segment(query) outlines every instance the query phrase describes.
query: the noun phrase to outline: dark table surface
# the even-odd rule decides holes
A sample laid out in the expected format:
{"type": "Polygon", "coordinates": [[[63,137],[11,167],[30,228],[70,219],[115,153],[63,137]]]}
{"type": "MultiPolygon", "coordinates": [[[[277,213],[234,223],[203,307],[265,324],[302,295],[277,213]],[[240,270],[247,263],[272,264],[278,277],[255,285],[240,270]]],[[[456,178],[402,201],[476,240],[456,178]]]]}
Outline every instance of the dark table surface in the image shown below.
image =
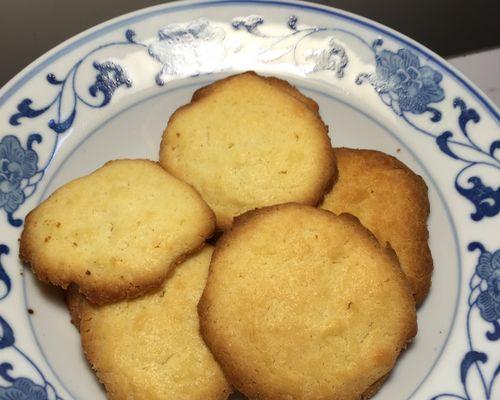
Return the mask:
{"type": "MultiPolygon", "coordinates": [[[[326,1],[314,1],[356,13],[377,21],[401,32],[420,42],[444,57],[473,52],[500,45],[500,0],[477,0],[473,1],[451,0],[346,0],[326,1]]],[[[0,74],[0,87],[24,67],[51,48],[74,35],[97,24],[125,13],[149,6],[164,3],[159,0],[1,0],[0,23],[0,49],[1,53],[0,74]]]]}

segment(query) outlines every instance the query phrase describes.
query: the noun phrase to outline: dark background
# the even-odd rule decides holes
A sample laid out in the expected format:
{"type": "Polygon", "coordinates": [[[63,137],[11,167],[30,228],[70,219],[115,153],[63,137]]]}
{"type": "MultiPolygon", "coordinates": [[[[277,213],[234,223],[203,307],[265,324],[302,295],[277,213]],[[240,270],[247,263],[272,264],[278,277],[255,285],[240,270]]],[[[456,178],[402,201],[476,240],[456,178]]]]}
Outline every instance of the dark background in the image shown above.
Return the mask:
{"type": "MultiPolygon", "coordinates": [[[[500,46],[500,0],[409,0],[344,0],[328,1],[322,0],[314,2],[330,5],[370,18],[406,34],[444,57],[448,57],[500,46]]],[[[0,87],[24,67],[51,48],[74,35],[101,22],[131,11],[166,2],[158,0],[0,0],[0,87]]]]}

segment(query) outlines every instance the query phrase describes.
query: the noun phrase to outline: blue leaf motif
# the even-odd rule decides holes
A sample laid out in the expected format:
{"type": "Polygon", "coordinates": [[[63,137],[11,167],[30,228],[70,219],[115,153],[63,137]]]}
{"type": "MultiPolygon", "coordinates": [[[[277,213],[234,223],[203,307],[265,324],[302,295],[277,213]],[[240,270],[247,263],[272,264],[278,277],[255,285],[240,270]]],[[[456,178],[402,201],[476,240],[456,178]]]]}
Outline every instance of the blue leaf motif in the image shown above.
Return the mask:
{"type": "Polygon", "coordinates": [[[491,156],[494,156],[495,151],[498,149],[500,149],[500,140],[499,140],[492,142],[492,144],[490,146],[489,152],[491,156]]]}
{"type": "Polygon", "coordinates": [[[496,341],[500,339],[500,325],[498,321],[495,321],[491,324],[493,324],[493,331],[485,333],[488,340],[492,341],[496,341]]]}
{"type": "Polygon", "coordinates": [[[53,85],[60,85],[64,83],[64,80],[58,80],[54,73],[51,73],[47,74],[46,78],[49,83],[53,85]]]}
{"type": "Polygon", "coordinates": [[[436,142],[441,151],[451,157],[455,159],[460,159],[450,148],[448,142],[453,136],[452,132],[448,131],[447,131],[445,132],[444,132],[436,138],[436,142]]]}
{"type": "Polygon", "coordinates": [[[134,30],[130,29],[129,29],[125,31],[125,36],[128,42],[135,44],[138,43],[135,40],[135,38],[136,34],[134,30]]]}
{"type": "Polygon", "coordinates": [[[476,250],[478,250],[482,253],[486,251],[486,250],[483,244],[479,242],[471,242],[467,247],[468,251],[472,252],[476,250]]]}
{"type": "MultiPolygon", "coordinates": [[[[0,300],[4,299],[9,293],[11,289],[11,281],[3,266],[0,261],[0,300]]],[[[3,244],[0,244],[0,256],[9,254],[9,247],[3,244]]]]}
{"type": "Polygon", "coordinates": [[[6,362],[0,364],[0,377],[2,377],[5,381],[13,383],[15,379],[11,377],[9,372],[13,369],[13,368],[12,364],[6,362]]]}
{"type": "Polygon", "coordinates": [[[461,363],[460,370],[460,377],[463,384],[465,384],[467,374],[470,368],[474,363],[479,362],[485,363],[488,358],[486,354],[481,352],[473,351],[469,351],[464,357],[461,363]]]}
{"type": "Polygon", "coordinates": [[[498,214],[500,210],[500,187],[495,190],[495,189],[485,185],[480,177],[476,176],[469,177],[467,181],[470,185],[470,187],[461,186],[458,182],[459,174],[455,183],[456,190],[463,196],[473,203],[477,210],[471,214],[472,220],[479,221],[485,217],[492,217],[498,214]]]}
{"type": "Polygon", "coordinates": [[[12,329],[8,323],[6,322],[4,318],[0,316],[0,349],[1,349],[12,346],[15,342],[14,333],[12,329]]]}
{"type": "Polygon", "coordinates": [[[476,110],[471,108],[468,108],[465,103],[461,98],[455,98],[452,105],[456,108],[460,108],[461,112],[459,116],[459,126],[462,132],[465,137],[469,138],[469,136],[466,127],[468,122],[471,121],[477,124],[480,120],[480,117],[476,110]]]}
{"type": "Polygon", "coordinates": [[[26,98],[19,103],[17,107],[18,112],[12,115],[9,120],[9,123],[14,126],[17,126],[21,124],[20,119],[23,118],[35,118],[42,114],[50,108],[52,104],[49,105],[40,109],[35,109],[30,106],[33,102],[30,98],[26,98]]]}
{"type": "Polygon", "coordinates": [[[9,223],[10,224],[14,227],[20,227],[22,224],[22,219],[16,218],[14,216],[12,212],[8,212],[7,215],[7,219],[9,223]]]}
{"type": "Polygon", "coordinates": [[[61,121],[57,121],[54,119],[50,119],[48,125],[51,129],[57,133],[63,133],[69,129],[72,125],[74,121],[76,114],[76,108],[74,108],[70,114],[65,120],[61,121]]]}
{"type": "Polygon", "coordinates": [[[442,112],[432,107],[427,107],[427,110],[425,111],[432,113],[432,115],[430,119],[433,122],[437,122],[441,120],[442,116],[442,112]]]}
{"type": "Polygon", "coordinates": [[[33,143],[38,143],[38,144],[42,142],[42,136],[39,134],[36,133],[29,135],[27,142],[27,149],[29,150],[33,150],[33,143]]]}

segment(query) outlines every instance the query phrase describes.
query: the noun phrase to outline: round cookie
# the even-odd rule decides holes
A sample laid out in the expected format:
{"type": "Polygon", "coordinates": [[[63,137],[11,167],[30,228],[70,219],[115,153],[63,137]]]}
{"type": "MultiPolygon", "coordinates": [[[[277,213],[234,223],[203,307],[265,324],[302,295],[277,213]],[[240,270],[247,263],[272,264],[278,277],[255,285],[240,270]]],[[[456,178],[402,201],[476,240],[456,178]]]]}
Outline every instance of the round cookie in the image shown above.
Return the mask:
{"type": "Polygon", "coordinates": [[[315,206],[330,188],[336,177],[334,156],[327,130],[311,100],[304,96],[289,84],[276,79],[261,77],[253,73],[246,73],[224,79],[196,92],[191,103],[180,108],[172,115],[164,132],[160,148],[160,164],[169,172],[194,186],[215,212],[219,229],[229,229],[234,217],[254,208],[287,202],[296,202],[315,206]]]}
{"type": "Polygon", "coordinates": [[[428,236],[427,221],[429,213],[429,204],[426,185],[423,179],[394,157],[377,151],[339,148],[335,150],[339,175],[336,185],[326,196],[321,207],[336,214],[349,213],[356,216],[378,239],[384,245],[389,244],[394,250],[409,281],[417,304],[421,304],[429,292],[433,267],[432,257],[428,244],[428,236]]]}
{"type": "Polygon", "coordinates": [[[327,211],[297,204],[284,204],[249,212],[236,219],[232,229],[224,234],[217,244],[211,263],[208,281],[198,307],[202,335],[232,385],[250,398],[262,400],[328,400],[332,399],[355,400],[373,395],[393,367],[400,352],[414,336],[417,328],[415,304],[406,279],[393,252],[382,247],[375,238],[355,217],[345,214],[337,216],[327,211]]]}
{"type": "Polygon", "coordinates": [[[198,253],[188,258],[176,268],[172,275],[158,291],[137,299],[101,306],[94,306],[86,301],[76,292],[69,292],[68,301],[73,318],[78,324],[85,354],[106,389],[108,400],[226,400],[231,390],[222,372],[199,334],[199,325],[196,306],[204,287],[213,248],[208,246],[198,253]]]}
{"type": "MultiPolygon", "coordinates": [[[[291,85],[288,81],[278,78],[270,76],[258,76],[254,71],[249,71],[242,74],[240,76],[247,75],[259,78],[265,81],[271,85],[285,92],[303,103],[312,110],[319,113],[319,107],[317,103],[312,99],[306,96],[299,91],[295,86],[291,85]]],[[[220,85],[224,84],[225,80],[226,79],[222,79],[213,83],[209,85],[196,90],[192,97],[192,101],[195,101],[215,90],[220,85]]]]}
{"type": "Polygon", "coordinates": [[[297,88],[285,80],[270,76],[265,78],[268,82],[286,92],[293,97],[294,97],[302,102],[306,105],[312,110],[319,113],[319,106],[315,101],[301,93],[297,88]]]}
{"type": "Polygon", "coordinates": [[[156,163],[148,160],[118,160],[109,162],[91,174],[68,183],[57,190],[27,216],[20,242],[20,258],[30,265],[39,279],[65,288],[74,283],[89,300],[98,304],[136,297],[161,285],[170,270],[180,258],[200,247],[213,232],[215,220],[213,213],[197,192],[192,187],[169,174],[156,163]]]}

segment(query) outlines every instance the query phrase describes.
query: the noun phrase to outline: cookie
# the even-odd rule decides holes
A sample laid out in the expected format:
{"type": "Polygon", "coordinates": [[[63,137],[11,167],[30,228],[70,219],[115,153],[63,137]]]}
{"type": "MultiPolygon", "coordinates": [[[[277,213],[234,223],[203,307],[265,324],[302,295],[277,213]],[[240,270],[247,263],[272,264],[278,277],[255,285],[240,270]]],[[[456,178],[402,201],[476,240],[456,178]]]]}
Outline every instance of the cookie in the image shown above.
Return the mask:
{"type": "Polygon", "coordinates": [[[193,188],[164,171],[157,163],[147,160],[116,160],[108,163],[89,175],[75,180],[61,187],[27,216],[20,243],[20,258],[30,265],[39,279],[66,288],[73,282],[92,303],[100,304],[139,296],[161,285],[170,270],[180,258],[199,248],[214,230],[214,215],[202,198],[193,188]]]}
{"type": "Polygon", "coordinates": [[[319,113],[319,107],[317,103],[312,99],[306,96],[302,93],[294,86],[285,80],[270,76],[265,78],[269,83],[282,90],[283,90],[293,97],[302,102],[306,105],[312,110],[319,113]]]}
{"type": "Polygon", "coordinates": [[[220,368],[200,336],[198,318],[196,307],[204,287],[213,248],[208,246],[196,254],[188,258],[176,268],[172,275],[159,290],[137,299],[100,306],[93,306],[74,290],[68,298],[74,320],[79,320],[79,327],[84,351],[86,356],[106,390],[109,400],[226,400],[231,390],[220,368]]]}
{"type": "Polygon", "coordinates": [[[268,400],[303,400],[336,399],[355,400],[373,395],[393,367],[400,352],[415,335],[417,329],[415,303],[405,276],[394,253],[380,245],[376,238],[351,215],[345,214],[337,216],[327,211],[304,205],[284,204],[249,212],[237,218],[232,228],[219,239],[210,266],[208,281],[198,307],[202,335],[232,385],[251,399],[268,400]]]}
{"type": "MultiPolygon", "coordinates": [[[[314,111],[319,112],[319,107],[317,103],[312,99],[306,96],[299,91],[295,86],[291,85],[288,81],[274,77],[270,76],[258,76],[255,72],[250,71],[241,75],[247,75],[259,78],[265,81],[271,85],[285,92],[303,103],[307,106],[314,111]]],[[[225,83],[225,79],[222,79],[199,89],[193,94],[192,101],[195,101],[215,90],[219,86],[225,83]]]]}
{"type": "Polygon", "coordinates": [[[180,108],[172,115],[164,132],[160,148],[160,163],[167,171],[194,186],[215,212],[219,230],[230,228],[234,217],[254,208],[287,202],[317,205],[331,186],[336,176],[335,159],[326,127],[312,103],[289,84],[276,79],[264,78],[251,72],[224,79],[198,91],[191,103],[180,108]]]}
{"type": "Polygon", "coordinates": [[[356,216],[378,239],[383,245],[389,245],[395,250],[403,270],[407,276],[417,303],[421,304],[429,292],[433,267],[432,257],[428,244],[428,236],[427,221],[429,213],[429,204],[426,185],[423,179],[394,157],[377,151],[341,148],[335,149],[339,174],[338,182],[326,196],[321,207],[337,214],[346,212],[356,216]]]}

